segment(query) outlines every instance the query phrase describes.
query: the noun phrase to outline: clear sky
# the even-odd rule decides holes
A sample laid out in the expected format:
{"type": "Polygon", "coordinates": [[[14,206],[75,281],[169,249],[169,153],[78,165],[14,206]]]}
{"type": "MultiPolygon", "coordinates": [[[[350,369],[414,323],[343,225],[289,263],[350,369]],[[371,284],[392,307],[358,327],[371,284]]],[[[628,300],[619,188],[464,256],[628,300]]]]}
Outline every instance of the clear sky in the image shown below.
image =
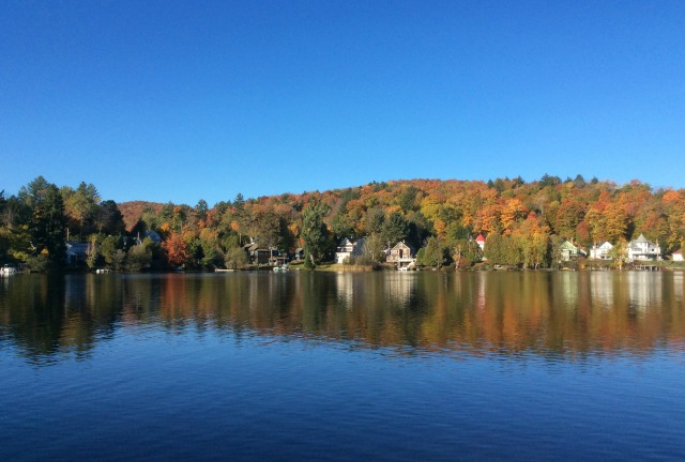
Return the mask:
{"type": "Polygon", "coordinates": [[[528,182],[545,175],[597,177],[623,183],[636,178],[655,186],[685,188],[685,1],[578,1],[574,0],[512,1],[347,1],[343,0],[91,1],[3,0],[0,4],[0,189],[11,195],[40,174],[59,186],[94,183],[104,200],[144,200],[193,204],[203,198],[210,204],[234,198],[239,191],[246,197],[356,186],[373,181],[420,178],[484,180],[521,175],[528,182]]]}

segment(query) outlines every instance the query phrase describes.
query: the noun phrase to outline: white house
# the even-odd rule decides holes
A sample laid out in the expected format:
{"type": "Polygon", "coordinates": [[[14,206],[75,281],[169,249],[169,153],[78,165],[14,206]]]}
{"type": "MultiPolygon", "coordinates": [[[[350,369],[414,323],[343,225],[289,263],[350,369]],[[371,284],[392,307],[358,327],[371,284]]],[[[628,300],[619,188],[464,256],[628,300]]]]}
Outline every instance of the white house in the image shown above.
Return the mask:
{"type": "Polygon", "coordinates": [[[676,262],[680,262],[684,261],[681,248],[672,253],[672,261],[676,262]]]}
{"type": "Polygon", "coordinates": [[[642,261],[651,260],[656,260],[661,258],[661,251],[660,246],[646,239],[642,233],[638,238],[630,242],[627,249],[629,261],[638,260],[642,261]]]}
{"type": "Polygon", "coordinates": [[[606,241],[599,246],[596,245],[596,243],[590,251],[590,258],[598,260],[611,260],[611,249],[613,249],[613,245],[607,241],[606,241]]]}
{"type": "Polygon", "coordinates": [[[580,254],[579,248],[575,246],[572,242],[566,240],[559,245],[561,260],[565,261],[569,261],[578,257],[580,254]]]}
{"type": "Polygon", "coordinates": [[[365,238],[363,237],[355,241],[353,241],[346,237],[340,243],[337,247],[336,252],[336,263],[341,264],[349,261],[353,257],[360,256],[363,254],[365,238]]]}

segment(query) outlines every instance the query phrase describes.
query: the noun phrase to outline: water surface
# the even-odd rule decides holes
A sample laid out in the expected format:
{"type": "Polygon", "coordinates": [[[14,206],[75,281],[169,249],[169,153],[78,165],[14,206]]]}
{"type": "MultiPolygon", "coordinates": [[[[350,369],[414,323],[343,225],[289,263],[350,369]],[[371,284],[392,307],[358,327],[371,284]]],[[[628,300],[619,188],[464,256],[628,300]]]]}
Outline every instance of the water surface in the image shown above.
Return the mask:
{"type": "Polygon", "coordinates": [[[521,273],[224,274],[220,275],[82,275],[53,279],[39,275],[0,279],[0,460],[515,460],[685,460],[685,314],[682,273],[613,272],[521,273]]]}

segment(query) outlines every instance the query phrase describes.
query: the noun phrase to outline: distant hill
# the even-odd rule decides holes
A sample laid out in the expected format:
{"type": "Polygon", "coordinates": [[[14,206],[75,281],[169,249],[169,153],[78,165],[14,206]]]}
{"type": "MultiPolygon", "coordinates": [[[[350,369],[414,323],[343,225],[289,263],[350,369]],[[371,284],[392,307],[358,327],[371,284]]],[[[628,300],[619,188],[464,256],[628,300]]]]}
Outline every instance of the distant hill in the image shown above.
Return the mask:
{"type": "Polygon", "coordinates": [[[152,208],[157,215],[162,209],[165,204],[145,201],[130,201],[128,202],[118,203],[117,205],[123,217],[126,228],[126,230],[130,232],[143,214],[145,210],[152,208]]]}

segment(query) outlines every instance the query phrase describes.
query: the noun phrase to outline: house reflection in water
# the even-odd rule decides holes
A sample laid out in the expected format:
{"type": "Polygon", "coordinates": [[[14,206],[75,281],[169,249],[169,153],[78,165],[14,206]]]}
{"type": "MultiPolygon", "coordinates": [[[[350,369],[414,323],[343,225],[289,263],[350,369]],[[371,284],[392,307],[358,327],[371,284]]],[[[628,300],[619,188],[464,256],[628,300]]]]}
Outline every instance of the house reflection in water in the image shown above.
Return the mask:
{"type": "Polygon", "coordinates": [[[577,272],[562,272],[561,275],[561,279],[563,283],[562,290],[562,298],[565,306],[570,307],[576,306],[578,302],[579,291],[579,287],[578,282],[579,276],[577,272]]]}
{"type": "Polygon", "coordinates": [[[479,311],[484,311],[486,304],[486,283],[487,273],[483,271],[477,273],[477,294],[476,305],[479,311]]]}
{"type": "Polygon", "coordinates": [[[674,298],[677,303],[682,304],[683,302],[683,286],[685,279],[683,276],[683,272],[679,271],[673,273],[673,288],[674,298]]]}
{"type": "Polygon", "coordinates": [[[417,278],[415,273],[395,273],[385,279],[384,290],[387,300],[398,308],[406,308],[411,302],[412,294],[415,290],[417,278]]]}
{"type": "MultiPolygon", "coordinates": [[[[664,283],[665,273],[652,273],[640,271],[625,271],[620,273],[612,272],[594,272],[590,274],[592,299],[595,304],[609,310],[622,306],[627,307],[638,312],[643,313],[652,307],[660,307],[662,303],[662,287],[664,283]]],[[[677,287],[680,286],[680,293],[682,299],[682,284],[674,283],[674,293],[677,297],[677,287]]],[[[674,275],[674,279],[678,277],[682,279],[682,275],[674,275]]]]}
{"type": "Polygon", "coordinates": [[[416,285],[416,275],[404,273],[369,274],[347,273],[342,272],[335,275],[337,301],[339,305],[344,307],[348,310],[364,306],[376,306],[376,302],[380,301],[385,307],[404,308],[410,303],[411,297],[416,285]]]}
{"type": "Polygon", "coordinates": [[[627,288],[630,307],[636,309],[638,312],[643,313],[653,306],[661,306],[662,298],[661,288],[663,283],[663,273],[659,273],[651,275],[643,271],[632,271],[624,273],[627,280],[627,288]]]}
{"type": "Polygon", "coordinates": [[[336,292],[339,305],[343,306],[346,310],[351,310],[354,305],[354,287],[353,274],[351,273],[340,272],[336,274],[335,281],[336,279],[336,292]]]}
{"type": "Polygon", "coordinates": [[[614,275],[610,272],[593,272],[590,274],[591,294],[593,304],[600,306],[606,309],[610,309],[613,308],[614,300],[614,283],[613,285],[614,275]]]}

